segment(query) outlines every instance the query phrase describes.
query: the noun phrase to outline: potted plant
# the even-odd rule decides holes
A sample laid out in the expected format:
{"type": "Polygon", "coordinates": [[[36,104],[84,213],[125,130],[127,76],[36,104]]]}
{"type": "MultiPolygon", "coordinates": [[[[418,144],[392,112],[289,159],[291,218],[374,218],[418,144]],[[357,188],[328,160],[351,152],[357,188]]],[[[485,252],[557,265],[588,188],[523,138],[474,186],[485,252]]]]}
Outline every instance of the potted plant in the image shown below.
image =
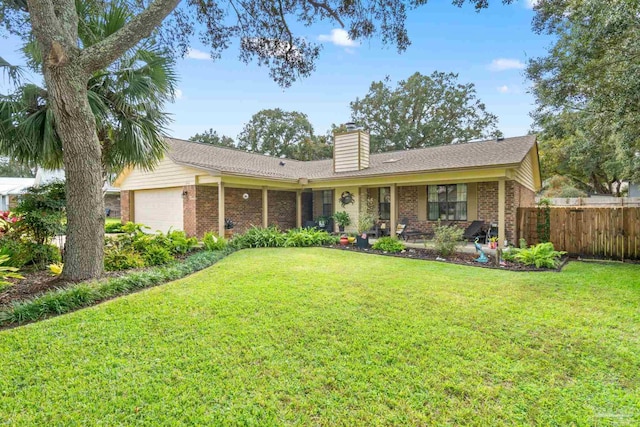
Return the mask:
{"type": "Polygon", "coordinates": [[[340,238],[340,244],[343,246],[347,246],[347,245],[349,242],[348,238],[346,234],[342,234],[340,238]]]}
{"type": "Polygon", "coordinates": [[[229,218],[225,218],[225,226],[224,224],[225,232],[225,236],[223,236],[227,239],[230,239],[233,235],[234,222],[230,219],[229,218]]]}
{"type": "Polygon", "coordinates": [[[349,244],[353,244],[356,240],[356,237],[357,236],[349,234],[351,235],[348,235],[347,239],[349,244]]]}
{"type": "Polygon", "coordinates": [[[367,199],[364,205],[364,210],[360,214],[358,218],[357,230],[358,232],[356,239],[357,246],[360,248],[369,248],[368,232],[372,227],[374,223],[375,219],[375,204],[373,199],[367,199]]]}
{"type": "Polygon", "coordinates": [[[339,232],[344,232],[345,228],[351,224],[351,219],[349,215],[346,211],[342,211],[340,212],[336,212],[333,216],[338,226],[339,232]]]}
{"type": "Polygon", "coordinates": [[[495,237],[491,237],[490,240],[489,245],[490,249],[497,249],[498,243],[498,238],[497,236],[495,237]]]}
{"type": "Polygon", "coordinates": [[[328,216],[319,216],[316,220],[317,225],[318,223],[318,228],[323,229],[324,229],[327,227],[329,220],[332,217],[328,216]]]}

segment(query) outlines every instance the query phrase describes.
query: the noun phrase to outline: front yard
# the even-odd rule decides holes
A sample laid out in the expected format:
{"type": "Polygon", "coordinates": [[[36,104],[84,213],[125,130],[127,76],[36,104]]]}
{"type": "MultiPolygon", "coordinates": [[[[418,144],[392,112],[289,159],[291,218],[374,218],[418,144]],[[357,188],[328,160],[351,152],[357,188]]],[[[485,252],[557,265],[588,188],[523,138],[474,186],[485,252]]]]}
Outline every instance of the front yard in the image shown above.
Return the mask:
{"type": "Polygon", "coordinates": [[[231,255],[211,268],[178,281],[46,321],[0,332],[0,422],[15,425],[282,425],[512,425],[516,424],[569,425],[637,425],[640,417],[640,265],[569,263],[561,273],[516,273],[316,248],[244,250],[231,255]]]}

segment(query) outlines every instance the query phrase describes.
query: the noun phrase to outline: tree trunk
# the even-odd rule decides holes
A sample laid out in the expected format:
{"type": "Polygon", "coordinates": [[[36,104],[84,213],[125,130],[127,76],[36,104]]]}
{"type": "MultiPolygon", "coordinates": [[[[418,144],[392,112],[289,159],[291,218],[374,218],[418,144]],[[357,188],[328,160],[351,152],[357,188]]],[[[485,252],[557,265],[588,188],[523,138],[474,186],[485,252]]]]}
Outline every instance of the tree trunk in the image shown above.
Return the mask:
{"type": "Polygon", "coordinates": [[[95,119],[88,102],[87,91],[88,75],[82,70],[76,69],[78,61],[66,61],[64,65],[44,66],[44,75],[54,112],[57,132],[62,141],[66,183],[67,213],[67,231],[63,274],[66,279],[76,281],[100,277],[103,271],[104,220],[105,216],[102,189],[101,149],[96,132],[95,119]]]}

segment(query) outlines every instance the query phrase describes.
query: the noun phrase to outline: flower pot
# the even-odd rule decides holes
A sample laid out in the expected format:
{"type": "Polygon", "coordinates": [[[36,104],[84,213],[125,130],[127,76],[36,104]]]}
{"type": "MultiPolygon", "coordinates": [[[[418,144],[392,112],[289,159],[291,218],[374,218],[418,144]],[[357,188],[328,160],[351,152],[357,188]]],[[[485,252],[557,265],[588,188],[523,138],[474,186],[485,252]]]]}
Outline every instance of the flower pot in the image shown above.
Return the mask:
{"type": "Polygon", "coordinates": [[[369,248],[369,242],[368,235],[363,233],[363,234],[356,237],[356,244],[358,248],[362,248],[365,249],[369,248]]]}
{"type": "Polygon", "coordinates": [[[346,246],[349,242],[347,237],[345,236],[344,236],[340,238],[340,243],[341,245],[346,246]]]}
{"type": "Polygon", "coordinates": [[[341,225],[338,225],[339,232],[342,232],[340,233],[344,232],[345,227],[341,225]]]}
{"type": "Polygon", "coordinates": [[[349,244],[353,244],[355,242],[356,238],[357,237],[349,236],[348,239],[349,244]]]}

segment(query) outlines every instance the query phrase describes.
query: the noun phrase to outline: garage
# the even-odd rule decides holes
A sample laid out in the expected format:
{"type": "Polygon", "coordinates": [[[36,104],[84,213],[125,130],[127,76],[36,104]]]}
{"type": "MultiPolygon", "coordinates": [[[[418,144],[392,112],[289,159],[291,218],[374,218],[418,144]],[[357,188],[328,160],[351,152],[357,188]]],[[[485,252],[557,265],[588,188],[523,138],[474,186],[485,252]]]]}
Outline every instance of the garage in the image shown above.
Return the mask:
{"type": "Polygon", "coordinates": [[[154,233],[158,230],[166,233],[170,228],[174,230],[183,230],[183,210],[182,187],[175,188],[146,190],[138,190],[134,192],[134,219],[136,223],[141,223],[150,227],[147,232],[154,233]]]}

